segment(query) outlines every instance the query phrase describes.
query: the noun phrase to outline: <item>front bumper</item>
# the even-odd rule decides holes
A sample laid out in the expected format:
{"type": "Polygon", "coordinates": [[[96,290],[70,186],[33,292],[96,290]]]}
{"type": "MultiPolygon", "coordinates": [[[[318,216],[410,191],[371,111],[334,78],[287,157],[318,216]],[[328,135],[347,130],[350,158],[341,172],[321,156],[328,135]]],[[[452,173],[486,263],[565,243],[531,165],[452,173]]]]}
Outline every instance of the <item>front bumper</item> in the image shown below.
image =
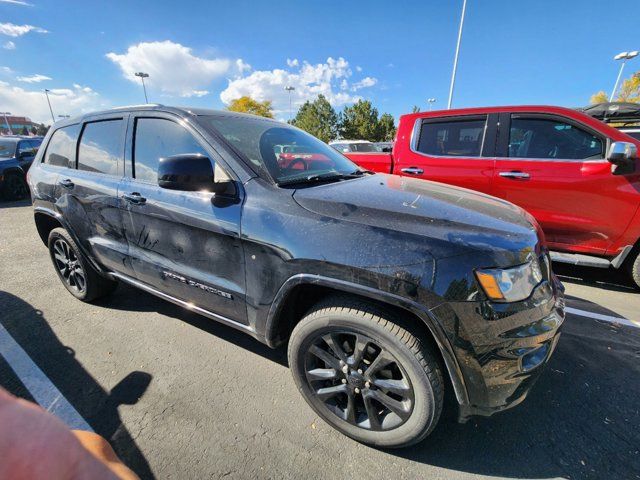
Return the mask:
{"type": "Polygon", "coordinates": [[[464,421],[474,415],[488,416],[516,405],[522,402],[540,374],[556,347],[565,316],[564,307],[564,289],[555,276],[551,276],[549,280],[541,283],[527,300],[510,304],[485,301],[471,302],[450,302],[431,311],[441,320],[450,339],[463,377],[467,398],[460,402],[460,420],[464,421]]]}

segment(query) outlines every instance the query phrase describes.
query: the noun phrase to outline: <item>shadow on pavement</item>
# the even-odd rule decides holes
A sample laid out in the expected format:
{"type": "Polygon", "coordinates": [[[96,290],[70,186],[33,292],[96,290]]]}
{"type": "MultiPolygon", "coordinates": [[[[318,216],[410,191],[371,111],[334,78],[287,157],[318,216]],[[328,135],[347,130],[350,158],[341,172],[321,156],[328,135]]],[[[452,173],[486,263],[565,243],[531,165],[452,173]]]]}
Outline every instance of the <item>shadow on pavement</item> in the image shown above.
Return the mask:
{"type": "Polygon", "coordinates": [[[569,316],[566,320],[558,347],[550,363],[524,404],[489,419],[479,418],[462,425],[456,423],[450,411],[427,441],[414,447],[392,453],[423,463],[476,474],[531,479],[559,477],[575,479],[616,478],[635,479],[640,477],[640,329],[569,316]]]}
{"type": "MultiPolygon", "coordinates": [[[[0,322],[15,340],[97,433],[101,435],[109,441],[120,458],[143,479],[154,478],[149,465],[121,420],[118,410],[119,405],[133,405],[142,397],[152,379],[148,373],[136,371],[132,372],[124,378],[109,392],[105,391],[85,369],[76,358],[73,349],[61,343],[43,316],[41,312],[14,295],[0,291],[0,322]]],[[[14,394],[32,400],[25,388],[3,360],[0,364],[0,384],[14,394]]]]}
{"type": "Polygon", "coordinates": [[[558,275],[563,283],[571,283],[581,285],[590,286],[606,290],[627,293],[640,293],[640,291],[633,284],[631,280],[627,275],[625,270],[617,270],[612,268],[606,269],[587,267],[558,263],[553,263],[553,271],[558,275]]]}
{"type": "Polygon", "coordinates": [[[14,201],[10,201],[4,200],[1,196],[0,198],[0,209],[7,208],[25,207],[31,205],[31,200],[29,199],[20,200],[14,201]]]}

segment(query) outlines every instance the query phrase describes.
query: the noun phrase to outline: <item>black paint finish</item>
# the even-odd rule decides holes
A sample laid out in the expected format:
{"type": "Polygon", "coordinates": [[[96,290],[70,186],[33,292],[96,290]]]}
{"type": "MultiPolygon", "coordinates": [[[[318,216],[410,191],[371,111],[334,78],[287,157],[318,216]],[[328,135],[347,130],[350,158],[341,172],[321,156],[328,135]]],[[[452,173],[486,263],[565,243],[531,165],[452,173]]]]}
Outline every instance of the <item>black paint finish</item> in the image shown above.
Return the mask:
{"type": "Polygon", "coordinates": [[[273,346],[286,339],[292,311],[306,300],[297,295],[303,286],[306,293],[335,291],[358,295],[396,307],[418,321],[438,347],[460,404],[460,419],[476,414],[488,415],[521,402],[554,349],[564,317],[563,288],[553,274],[547,275],[526,301],[502,305],[488,301],[474,280],[476,268],[509,267],[525,262],[530,254],[544,255],[541,232],[530,216],[511,204],[476,192],[430,182],[380,174],[363,176],[298,188],[281,188],[234,149],[201,116],[219,115],[215,111],[148,106],[113,111],[67,120],[53,127],[42,145],[46,145],[55,128],[119,115],[128,119],[118,177],[42,164],[45,148],[41,148],[28,175],[40,234],[56,221],[69,230],[90,260],[106,275],[113,274],[157,294],[232,325],[273,346]],[[231,179],[233,194],[170,190],[131,178],[133,119],[144,116],[168,119],[184,126],[200,143],[210,159],[231,179]],[[67,179],[73,186],[60,184],[67,179]]]}

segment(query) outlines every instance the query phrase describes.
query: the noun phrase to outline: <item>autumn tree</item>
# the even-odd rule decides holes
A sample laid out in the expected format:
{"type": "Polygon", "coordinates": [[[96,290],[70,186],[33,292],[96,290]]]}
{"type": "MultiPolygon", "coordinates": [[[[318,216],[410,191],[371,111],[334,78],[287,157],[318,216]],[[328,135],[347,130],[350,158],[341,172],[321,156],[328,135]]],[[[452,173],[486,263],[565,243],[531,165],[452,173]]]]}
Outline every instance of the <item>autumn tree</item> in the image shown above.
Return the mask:
{"type": "Polygon", "coordinates": [[[320,94],[313,102],[307,100],[298,111],[291,123],[295,126],[302,129],[323,141],[328,142],[336,138],[338,133],[338,115],[324,95],[320,94]]]}
{"type": "Polygon", "coordinates": [[[591,104],[595,104],[608,102],[608,96],[604,91],[600,91],[595,94],[591,96],[590,101],[591,104]]]}
{"type": "Polygon", "coordinates": [[[272,101],[267,100],[260,102],[248,96],[243,96],[239,98],[232,100],[226,110],[237,112],[247,113],[269,118],[273,118],[272,107],[272,101]]]}
{"type": "Polygon", "coordinates": [[[617,98],[618,101],[623,102],[640,103],[640,72],[636,72],[629,78],[624,81],[619,91],[617,98]]]}

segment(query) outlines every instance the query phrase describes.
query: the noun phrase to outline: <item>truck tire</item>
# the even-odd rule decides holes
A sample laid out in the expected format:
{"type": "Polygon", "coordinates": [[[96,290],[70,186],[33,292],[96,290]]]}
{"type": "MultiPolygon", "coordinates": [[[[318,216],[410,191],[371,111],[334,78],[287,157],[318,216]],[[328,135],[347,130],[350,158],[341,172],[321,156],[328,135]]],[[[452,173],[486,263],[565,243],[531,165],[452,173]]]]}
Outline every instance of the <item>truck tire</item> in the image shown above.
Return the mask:
{"type": "Polygon", "coordinates": [[[24,178],[20,175],[16,173],[11,173],[5,176],[2,194],[5,199],[10,201],[21,200],[29,196],[29,188],[24,178]]]}
{"type": "Polygon", "coordinates": [[[50,233],[48,239],[48,247],[55,270],[66,289],[75,297],[85,302],[89,302],[107,295],[115,290],[117,282],[106,278],[100,275],[83,256],[74,240],[64,228],[55,228],[50,233]]]}
{"type": "Polygon", "coordinates": [[[637,246],[635,247],[629,259],[629,271],[631,278],[634,283],[636,288],[640,289],[640,248],[637,246]]]}
{"type": "Polygon", "coordinates": [[[374,446],[392,448],[409,446],[423,440],[433,429],[439,420],[443,404],[443,380],[441,367],[424,340],[390,312],[361,300],[345,297],[334,297],[314,306],[293,330],[288,347],[289,364],[297,387],[311,408],[328,423],[342,433],[360,442],[374,446]]]}

